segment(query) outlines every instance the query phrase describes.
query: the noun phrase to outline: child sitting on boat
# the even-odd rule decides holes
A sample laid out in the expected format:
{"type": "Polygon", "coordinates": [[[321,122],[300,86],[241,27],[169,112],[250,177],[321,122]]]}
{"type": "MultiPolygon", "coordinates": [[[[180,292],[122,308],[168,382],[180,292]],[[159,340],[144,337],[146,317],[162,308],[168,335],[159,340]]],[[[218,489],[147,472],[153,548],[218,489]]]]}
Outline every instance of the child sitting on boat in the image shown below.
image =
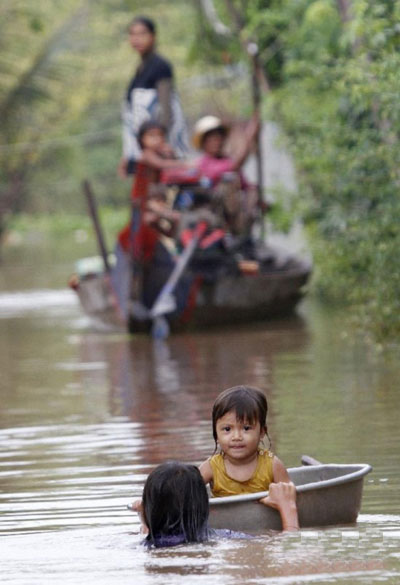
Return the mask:
{"type": "Polygon", "coordinates": [[[225,219],[228,229],[234,234],[242,234],[249,231],[256,215],[257,195],[255,188],[247,182],[240,169],[246,160],[254,144],[260,125],[258,114],[254,114],[246,126],[240,140],[237,145],[235,153],[231,156],[226,154],[226,150],[229,127],[218,117],[209,115],[202,118],[195,124],[193,139],[193,145],[204,154],[195,163],[201,177],[209,181],[214,190],[214,207],[219,205],[221,214],[225,219]]]}
{"type": "MultiPolygon", "coordinates": [[[[209,504],[207,491],[198,468],[193,465],[172,461],[160,465],[149,474],[144,487],[142,500],[137,500],[130,508],[138,512],[141,519],[142,533],[146,534],[144,544],[159,548],[223,538],[252,538],[247,534],[225,529],[212,529],[208,528],[209,504]]],[[[261,500],[263,504],[277,509],[281,516],[283,530],[297,530],[299,526],[296,505],[296,490],[293,484],[280,483],[271,485],[269,495],[261,500]]]]}
{"type": "Polygon", "coordinates": [[[183,166],[183,162],[174,158],[174,154],[166,138],[166,131],[163,125],[153,120],[148,120],[141,125],[138,135],[138,140],[142,150],[141,156],[136,165],[136,171],[131,193],[132,214],[130,222],[120,231],[115,252],[117,262],[112,274],[112,284],[117,297],[119,308],[124,318],[128,315],[128,299],[132,292],[131,268],[133,259],[140,267],[147,266],[153,261],[160,238],[160,232],[171,236],[179,216],[170,211],[168,217],[164,217],[161,225],[161,208],[167,210],[164,200],[164,193],[159,191],[160,178],[163,170],[183,166]]]}
{"type": "Polygon", "coordinates": [[[266,435],[269,441],[266,424],[267,408],[267,401],[265,396],[259,389],[246,386],[235,386],[222,392],[215,401],[212,413],[213,434],[215,442],[215,452],[220,447],[220,452],[214,455],[201,464],[200,471],[205,483],[210,485],[213,495],[217,497],[259,492],[267,490],[272,482],[291,482],[288,473],[282,462],[272,452],[265,448],[262,441],[266,435]]]}
{"type": "MultiPolygon", "coordinates": [[[[253,186],[248,183],[241,172],[241,168],[250,152],[260,125],[258,115],[254,114],[246,127],[234,156],[226,155],[225,150],[229,127],[215,116],[205,116],[196,123],[192,142],[196,148],[203,151],[203,155],[193,162],[171,161],[172,152],[166,144],[162,144],[159,136],[155,136],[157,143],[150,135],[138,133],[142,149],[141,161],[159,173],[153,183],[171,183],[172,179],[180,177],[181,181],[197,181],[203,185],[206,196],[202,206],[197,187],[193,205],[183,209],[185,211],[198,213],[199,207],[206,207],[214,216],[214,223],[217,222],[231,233],[237,235],[248,234],[256,215],[257,193],[253,186]]],[[[172,211],[162,202],[150,198],[147,207],[149,211],[144,220],[157,227],[161,225],[160,221],[167,219],[176,227],[179,217],[179,213],[172,211]]],[[[155,128],[152,132],[157,133],[155,128]]]]}
{"type": "Polygon", "coordinates": [[[260,125],[258,114],[254,114],[246,126],[240,143],[237,151],[233,156],[228,156],[225,151],[229,130],[229,126],[218,117],[209,115],[199,119],[195,125],[193,137],[192,141],[194,146],[204,154],[197,160],[196,165],[201,175],[209,179],[214,187],[217,185],[225,173],[240,172],[242,187],[246,188],[248,184],[240,171],[252,148],[260,125]]]}
{"type": "MultiPolygon", "coordinates": [[[[171,213],[167,214],[165,202],[165,192],[160,185],[162,171],[171,169],[184,167],[185,163],[175,158],[172,147],[168,143],[166,137],[166,131],[163,125],[153,120],[148,120],[141,125],[138,135],[138,141],[142,150],[140,159],[137,163],[136,175],[132,190],[132,199],[134,204],[139,202],[143,214],[141,231],[146,232],[148,237],[144,239],[144,246],[153,244],[157,237],[157,232],[165,230],[158,224],[162,210],[168,218],[173,225],[179,218],[179,214],[171,213]]],[[[128,248],[130,229],[130,224],[120,234],[119,240],[124,249],[128,248]]],[[[145,257],[147,250],[143,250],[145,257]]]]}

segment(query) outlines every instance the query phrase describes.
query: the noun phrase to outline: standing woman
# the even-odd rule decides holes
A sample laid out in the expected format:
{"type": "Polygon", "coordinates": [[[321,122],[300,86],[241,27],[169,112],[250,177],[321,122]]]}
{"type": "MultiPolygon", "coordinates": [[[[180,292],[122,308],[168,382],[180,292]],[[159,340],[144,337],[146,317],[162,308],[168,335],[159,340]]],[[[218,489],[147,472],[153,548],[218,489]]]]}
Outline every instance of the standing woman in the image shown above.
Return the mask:
{"type": "Polygon", "coordinates": [[[151,119],[159,122],[167,129],[169,142],[177,155],[182,156],[188,151],[185,121],[178,96],[174,88],[172,65],[155,51],[156,39],[156,30],[155,23],[149,18],[137,15],[129,26],[129,38],[131,47],[139,54],[141,61],[128,87],[124,101],[122,119],[123,117],[123,154],[118,167],[119,175],[123,177],[134,171],[135,161],[139,159],[141,151],[137,138],[139,129],[143,122],[151,119]]]}
{"type": "Polygon", "coordinates": [[[166,137],[173,149],[175,155],[182,156],[187,150],[186,126],[179,100],[173,84],[173,69],[169,62],[155,52],[156,38],[156,27],[152,20],[144,16],[136,16],[129,26],[129,39],[131,47],[139,54],[140,63],[127,89],[123,106],[123,154],[118,166],[118,173],[122,178],[135,173],[131,194],[132,213],[130,223],[119,233],[115,253],[117,261],[112,273],[112,284],[122,316],[128,318],[132,299],[143,302],[146,275],[150,270],[157,248],[158,232],[143,222],[143,213],[151,183],[157,181],[154,170],[141,158],[140,131],[146,122],[156,122],[166,130],[166,137]]]}

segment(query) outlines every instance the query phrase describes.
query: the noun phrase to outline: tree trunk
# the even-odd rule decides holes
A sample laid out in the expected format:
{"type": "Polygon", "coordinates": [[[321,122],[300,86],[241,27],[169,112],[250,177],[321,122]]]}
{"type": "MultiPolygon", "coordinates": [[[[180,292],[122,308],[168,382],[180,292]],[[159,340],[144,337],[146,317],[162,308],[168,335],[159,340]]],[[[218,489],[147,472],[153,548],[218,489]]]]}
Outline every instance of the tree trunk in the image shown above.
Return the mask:
{"type": "Polygon", "coordinates": [[[342,23],[345,24],[351,20],[351,0],[336,0],[338,9],[342,23]]]}

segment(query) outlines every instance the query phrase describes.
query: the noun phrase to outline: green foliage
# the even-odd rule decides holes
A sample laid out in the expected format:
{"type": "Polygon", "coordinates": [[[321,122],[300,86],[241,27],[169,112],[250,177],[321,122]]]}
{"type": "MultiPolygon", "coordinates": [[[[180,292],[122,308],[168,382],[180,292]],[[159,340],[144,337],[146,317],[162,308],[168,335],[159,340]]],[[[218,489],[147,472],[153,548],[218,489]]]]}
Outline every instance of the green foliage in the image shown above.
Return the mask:
{"type": "MultiPolygon", "coordinates": [[[[219,19],[231,32],[230,36],[218,36],[207,21],[201,12],[195,28],[196,34],[191,45],[191,56],[212,64],[217,63],[221,64],[243,60],[243,49],[240,42],[245,38],[251,38],[257,41],[270,84],[276,84],[280,79],[283,61],[279,36],[288,24],[286,15],[282,14],[280,6],[280,0],[249,0],[245,2],[238,0],[233,0],[229,2],[241,21],[238,23],[228,8],[226,0],[215,0],[214,3],[219,19]],[[240,27],[240,34],[237,28],[240,27]]],[[[193,1],[198,5],[198,0],[193,1]]]]}
{"type": "MultiPolygon", "coordinates": [[[[90,217],[86,214],[69,213],[41,214],[28,214],[22,213],[11,217],[9,224],[9,232],[11,235],[11,241],[16,241],[20,245],[29,240],[30,234],[40,233],[42,238],[50,240],[54,246],[54,242],[62,240],[68,242],[68,239],[73,240],[76,233],[83,241],[87,240],[93,242],[93,248],[95,251],[95,232],[90,217]]],[[[116,235],[126,224],[129,218],[127,209],[119,208],[108,206],[104,206],[99,209],[99,214],[100,222],[106,238],[109,247],[112,248],[116,235]]]]}
{"type": "MultiPolygon", "coordinates": [[[[346,3],[335,0],[219,0],[214,3],[227,24],[230,19],[220,9],[229,4],[239,12],[243,23],[243,35],[257,40],[264,69],[273,90],[267,98],[269,115],[278,120],[286,132],[298,169],[299,197],[293,208],[301,214],[309,232],[315,260],[315,288],[327,301],[351,305],[359,323],[373,332],[377,338],[396,337],[400,332],[400,273],[398,269],[399,231],[397,227],[400,210],[399,188],[400,182],[400,2],[391,0],[352,0],[346,3]]],[[[288,209],[277,207],[274,213],[277,222],[286,228],[288,209]]]]}
{"type": "MultiPolygon", "coordinates": [[[[59,210],[82,211],[84,206],[80,185],[83,178],[93,179],[100,202],[125,204],[129,195],[129,183],[118,179],[116,171],[121,151],[120,128],[120,111],[122,98],[129,80],[138,62],[128,43],[127,28],[134,15],[143,11],[143,4],[136,0],[70,0],[66,2],[51,0],[33,3],[28,0],[3,0],[1,9],[0,38],[0,108],[2,123],[0,130],[1,165],[0,170],[0,222],[6,211],[53,212],[59,210]]],[[[182,0],[170,4],[160,0],[150,0],[144,10],[159,23],[159,48],[174,63],[177,73],[185,69],[186,49],[190,35],[189,23],[194,9],[182,0]]]]}
{"type": "Polygon", "coordinates": [[[314,24],[324,25],[326,18],[319,18],[322,3],[333,10],[333,4],[317,0],[304,11],[302,18],[287,31],[284,74],[285,81],[272,97],[271,108],[283,124],[290,138],[300,177],[300,195],[304,203],[304,218],[308,225],[317,268],[316,288],[327,300],[351,304],[363,326],[373,330],[377,338],[394,337],[400,333],[398,251],[400,236],[396,225],[400,210],[398,194],[400,161],[399,131],[400,107],[398,97],[400,89],[400,49],[398,19],[398,3],[353,1],[353,20],[339,29],[336,17],[336,42],[327,42],[328,35],[313,36],[313,41],[321,46],[313,55],[306,42],[299,43],[311,16],[314,24]]]}
{"type": "Polygon", "coordinates": [[[267,219],[271,224],[275,230],[284,233],[288,233],[292,225],[293,217],[293,211],[285,205],[283,205],[281,200],[277,200],[277,201],[273,203],[268,211],[267,219]]]}

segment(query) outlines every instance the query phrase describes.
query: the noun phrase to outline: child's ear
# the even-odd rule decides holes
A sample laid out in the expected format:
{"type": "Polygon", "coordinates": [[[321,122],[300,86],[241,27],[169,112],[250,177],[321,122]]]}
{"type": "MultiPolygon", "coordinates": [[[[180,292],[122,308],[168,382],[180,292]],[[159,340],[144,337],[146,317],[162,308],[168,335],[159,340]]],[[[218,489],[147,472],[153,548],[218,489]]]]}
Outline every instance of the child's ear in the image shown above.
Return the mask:
{"type": "Polygon", "coordinates": [[[265,426],[263,427],[261,427],[260,438],[263,439],[267,433],[267,427],[265,426]]]}

